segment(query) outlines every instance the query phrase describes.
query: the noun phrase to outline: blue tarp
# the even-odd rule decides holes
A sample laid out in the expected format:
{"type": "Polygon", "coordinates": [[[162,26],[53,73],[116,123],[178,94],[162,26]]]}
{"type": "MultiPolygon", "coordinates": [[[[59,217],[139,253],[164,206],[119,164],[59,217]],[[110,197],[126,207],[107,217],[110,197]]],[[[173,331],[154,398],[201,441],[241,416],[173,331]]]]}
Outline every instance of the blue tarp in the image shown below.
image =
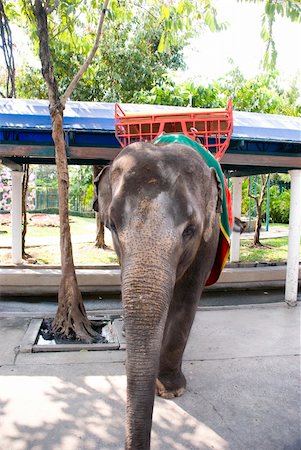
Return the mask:
{"type": "MultiPolygon", "coordinates": [[[[301,118],[278,115],[233,111],[234,123],[234,127],[232,139],[240,139],[281,142],[301,143],[301,118]]],[[[0,129],[38,130],[51,130],[51,125],[47,100],[0,99],[0,129]]],[[[91,131],[105,133],[113,133],[115,128],[114,125],[114,103],[88,102],[80,102],[68,101],[64,115],[64,126],[65,130],[86,131],[91,131]]],[[[145,105],[123,104],[122,107],[126,112],[156,112],[172,110],[179,111],[185,109],[171,106],[145,105]]]]}

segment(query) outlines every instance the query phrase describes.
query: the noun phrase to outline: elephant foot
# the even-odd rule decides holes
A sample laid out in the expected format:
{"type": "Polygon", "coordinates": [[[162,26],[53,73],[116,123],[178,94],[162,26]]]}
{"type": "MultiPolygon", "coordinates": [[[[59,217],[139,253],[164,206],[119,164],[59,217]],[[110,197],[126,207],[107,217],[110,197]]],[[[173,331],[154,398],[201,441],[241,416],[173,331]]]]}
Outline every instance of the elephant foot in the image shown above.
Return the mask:
{"type": "Polygon", "coordinates": [[[183,395],[186,389],[186,380],[182,372],[172,379],[165,377],[161,377],[156,379],[156,394],[161,397],[167,399],[171,399],[177,397],[179,397],[183,395]]]}

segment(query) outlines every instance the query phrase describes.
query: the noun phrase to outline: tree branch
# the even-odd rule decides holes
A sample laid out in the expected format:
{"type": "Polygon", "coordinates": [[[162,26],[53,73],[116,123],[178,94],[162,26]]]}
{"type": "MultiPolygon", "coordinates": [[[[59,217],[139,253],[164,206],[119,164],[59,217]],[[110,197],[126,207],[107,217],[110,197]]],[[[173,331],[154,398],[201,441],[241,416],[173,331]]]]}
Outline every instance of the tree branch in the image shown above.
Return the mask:
{"type": "Polygon", "coordinates": [[[158,15],[157,17],[146,8],[140,4],[136,3],[133,3],[133,6],[137,7],[143,10],[148,14],[154,18],[156,20],[158,20],[158,15]]]}
{"type": "MultiPolygon", "coordinates": [[[[50,37],[49,36],[49,41],[52,41],[57,38],[60,34],[65,33],[63,32],[69,29],[69,24],[67,24],[64,28],[58,31],[50,37]]],[[[79,13],[76,17],[75,15],[74,22],[80,17],[81,13],[79,13]]]]}
{"type": "Polygon", "coordinates": [[[84,73],[90,64],[99,46],[102,30],[104,20],[109,0],[105,0],[103,6],[99,21],[98,27],[94,45],[91,51],[86,60],[72,80],[61,99],[61,103],[64,108],[68,99],[71,95],[77,84],[84,73]]]}
{"type": "Polygon", "coordinates": [[[249,177],[248,190],[248,196],[253,199],[256,200],[257,197],[256,196],[252,194],[251,189],[251,180],[249,177]]]}
{"type": "Polygon", "coordinates": [[[46,9],[42,4],[42,0],[35,0],[34,7],[34,13],[36,20],[37,24],[37,28],[40,46],[39,47],[39,54],[42,66],[42,73],[48,87],[48,93],[50,106],[50,110],[58,105],[60,100],[59,95],[56,79],[55,79],[51,55],[48,39],[48,26],[46,9]]]}
{"type": "MultiPolygon", "coordinates": [[[[52,7],[48,6],[46,6],[46,11],[47,15],[51,14],[57,7],[59,5],[60,1],[61,0],[56,0],[52,7]]],[[[49,2],[46,3],[49,5],[49,2]]]]}
{"type": "Polygon", "coordinates": [[[0,0],[0,36],[2,44],[0,47],[2,49],[5,63],[7,71],[6,84],[6,97],[11,98],[15,97],[15,68],[13,51],[12,36],[9,24],[4,8],[4,4],[2,0],[0,0]]]}
{"type": "Polygon", "coordinates": [[[262,175],[261,177],[262,183],[262,187],[260,195],[260,203],[261,205],[264,199],[265,193],[269,178],[270,178],[270,174],[266,175],[268,176],[262,175]]]}

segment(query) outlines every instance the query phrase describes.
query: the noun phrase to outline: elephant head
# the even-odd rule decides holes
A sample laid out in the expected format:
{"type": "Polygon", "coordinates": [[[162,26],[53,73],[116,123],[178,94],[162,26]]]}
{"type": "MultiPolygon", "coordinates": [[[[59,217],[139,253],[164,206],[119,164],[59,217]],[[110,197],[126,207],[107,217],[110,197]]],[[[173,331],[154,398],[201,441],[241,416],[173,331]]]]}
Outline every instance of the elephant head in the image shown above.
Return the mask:
{"type": "Polygon", "coordinates": [[[155,392],[166,398],[182,395],[186,386],[186,381],[181,369],[182,357],[200,296],[211,269],[216,254],[219,232],[219,218],[221,206],[221,189],[219,180],[214,169],[210,169],[196,151],[185,145],[178,144],[156,145],[145,143],[134,143],[122,150],[111,166],[105,167],[95,180],[95,196],[94,209],[99,211],[106,226],[111,230],[115,249],[120,259],[122,280],[122,291],[127,351],[126,369],[127,377],[126,436],[126,449],[149,449],[152,416],[155,392]]]}

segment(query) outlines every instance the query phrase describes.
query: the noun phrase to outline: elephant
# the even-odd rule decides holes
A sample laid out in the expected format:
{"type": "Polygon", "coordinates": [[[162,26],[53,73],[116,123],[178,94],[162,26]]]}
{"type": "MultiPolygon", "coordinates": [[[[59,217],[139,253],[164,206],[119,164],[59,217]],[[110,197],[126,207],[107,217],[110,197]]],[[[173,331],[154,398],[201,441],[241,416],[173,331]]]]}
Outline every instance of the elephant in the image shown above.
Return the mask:
{"type": "Polygon", "coordinates": [[[183,354],[201,295],[215,260],[219,240],[222,193],[221,181],[215,169],[208,166],[202,157],[193,148],[181,143],[157,145],[145,142],[135,142],[122,149],[111,165],[104,168],[94,181],[95,196],[93,209],[99,212],[105,224],[111,231],[114,246],[121,265],[121,288],[127,352],[126,359],[127,391],[125,443],[126,450],[149,449],[154,401],[155,394],[168,399],[182,395],[186,388],[186,380],[182,370],[183,354]]]}

